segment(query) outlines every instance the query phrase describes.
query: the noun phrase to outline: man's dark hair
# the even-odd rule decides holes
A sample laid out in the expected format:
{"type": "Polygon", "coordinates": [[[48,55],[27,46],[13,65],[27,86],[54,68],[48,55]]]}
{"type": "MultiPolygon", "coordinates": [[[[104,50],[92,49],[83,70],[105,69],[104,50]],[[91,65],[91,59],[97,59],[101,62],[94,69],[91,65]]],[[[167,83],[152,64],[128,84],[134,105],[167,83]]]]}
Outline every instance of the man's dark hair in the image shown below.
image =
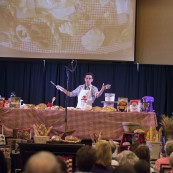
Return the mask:
{"type": "Polygon", "coordinates": [[[144,160],[139,160],[134,166],[134,168],[136,171],[137,173],[141,172],[139,173],[150,173],[150,164],[144,160]]]}
{"type": "Polygon", "coordinates": [[[141,145],[137,145],[139,146],[136,148],[134,152],[135,152],[135,153],[138,157],[140,159],[147,161],[149,164],[150,160],[150,151],[147,145],[143,144],[139,144],[141,145]]]}
{"type": "Polygon", "coordinates": [[[86,145],[82,147],[77,151],[76,156],[76,164],[78,171],[85,172],[90,172],[92,168],[96,161],[96,156],[95,151],[91,146],[87,145],[86,145]]]}
{"type": "Polygon", "coordinates": [[[91,75],[94,80],[94,76],[93,73],[89,72],[88,71],[85,75],[86,78],[86,75],[91,75]]]}

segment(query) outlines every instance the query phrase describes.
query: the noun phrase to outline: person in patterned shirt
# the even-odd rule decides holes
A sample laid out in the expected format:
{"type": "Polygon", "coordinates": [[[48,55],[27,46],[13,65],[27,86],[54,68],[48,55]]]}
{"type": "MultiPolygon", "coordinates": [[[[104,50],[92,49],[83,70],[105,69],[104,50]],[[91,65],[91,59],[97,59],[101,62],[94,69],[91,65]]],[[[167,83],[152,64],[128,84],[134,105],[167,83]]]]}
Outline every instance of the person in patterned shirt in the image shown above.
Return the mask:
{"type": "Polygon", "coordinates": [[[80,85],[76,88],[76,89],[72,91],[68,91],[61,86],[59,85],[56,86],[57,89],[63,92],[70,97],[74,97],[77,96],[78,98],[77,108],[80,108],[80,110],[83,106],[83,102],[84,100],[87,105],[91,105],[91,107],[93,102],[94,104],[95,99],[101,96],[104,91],[105,90],[110,88],[112,86],[108,84],[106,85],[105,86],[103,82],[103,84],[99,92],[98,89],[98,88],[92,85],[92,83],[94,79],[94,75],[90,72],[89,72],[85,74],[85,79],[84,77],[85,83],[86,84],[80,85]]]}
{"type": "Polygon", "coordinates": [[[158,172],[159,173],[160,173],[160,169],[161,165],[165,164],[169,165],[169,159],[170,155],[173,151],[173,140],[169,140],[171,141],[167,141],[164,148],[165,148],[166,156],[167,157],[164,157],[157,159],[155,163],[155,167],[158,172]]]}

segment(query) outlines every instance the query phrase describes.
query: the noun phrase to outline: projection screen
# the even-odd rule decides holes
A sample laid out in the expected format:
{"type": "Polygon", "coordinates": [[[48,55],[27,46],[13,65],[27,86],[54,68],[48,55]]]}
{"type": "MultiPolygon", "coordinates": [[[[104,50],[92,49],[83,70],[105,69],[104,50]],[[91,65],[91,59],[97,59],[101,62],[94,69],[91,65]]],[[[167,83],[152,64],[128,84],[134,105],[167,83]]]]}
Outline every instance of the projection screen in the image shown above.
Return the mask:
{"type": "Polygon", "coordinates": [[[23,58],[35,58],[78,59],[101,60],[135,61],[134,60],[135,28],[136,0],[0,0],[0,57],[23,58]]]}

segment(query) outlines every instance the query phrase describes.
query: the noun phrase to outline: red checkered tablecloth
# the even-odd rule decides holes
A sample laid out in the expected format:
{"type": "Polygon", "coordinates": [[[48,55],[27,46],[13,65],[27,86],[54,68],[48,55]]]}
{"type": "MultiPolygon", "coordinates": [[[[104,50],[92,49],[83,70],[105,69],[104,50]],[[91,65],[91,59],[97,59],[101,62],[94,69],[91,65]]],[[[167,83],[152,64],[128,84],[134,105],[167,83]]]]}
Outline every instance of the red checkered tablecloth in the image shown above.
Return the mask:
{"type": "MultiPolygon", "coordinates": [[[[90,139],[90,133],[98,133],[102,130],[103,138],[108,139],[119,139],[123,131],[122,122],[129,122],[127,121],[139,123],[143,129],[147,129],[149,125],[156,128],[157,124],[156,114],[154,112],[150,113],[146,112],[102,112],[84,111],[68,110],[67,115],[67,125],[68,129],[76,130],[73,135],[82,139],[90,139]]],[[[18,128],[32,128],[32,124],[39,124],[44,123],[48,127],[53,125],[53,128],[50,135],[61,135],[65,128],[65,111],[53,110],[26,109],[13,109],[7,108],[9,109],[0,109],[0,119],[4,127],[4,134],[7,136],[12,136],[13,129],[18,128]]]]}

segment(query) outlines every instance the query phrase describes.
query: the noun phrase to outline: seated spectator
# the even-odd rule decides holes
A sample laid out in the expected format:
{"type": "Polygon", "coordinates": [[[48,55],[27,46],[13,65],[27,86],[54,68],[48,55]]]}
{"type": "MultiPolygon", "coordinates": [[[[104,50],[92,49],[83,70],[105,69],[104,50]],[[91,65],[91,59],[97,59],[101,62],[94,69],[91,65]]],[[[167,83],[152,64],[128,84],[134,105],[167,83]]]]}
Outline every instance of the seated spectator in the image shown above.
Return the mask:
{"type": "MultiPolygon", "coordinates": [[[[134,152],[135,152],[136,156],[137,155],[139,159],[144,160],[150,164],[150,151],[147,145],[143,144],[139,144],[141,145],[138,145],[134,152]]],[[[152,172],[150,173],[155,172],[154,168],[150,165],[150,172],[152,172]]]]}
{"type": "Polygon", "coordinates": [[[123,151],[117,155],[117,158],[116,158],[120,166],[127,165],[128,166],[132,166],[133,168],[134,165],[139,159],[134,152],[127,150],[125,150],[123,151]]]}
{"type": "Polygon", "coordinates": [[[77,151],[76,156],[76,163],[77,171],[80,172],[91,172],[92,169],[94,164],[95,164],[96,158],[96,154],[94,149],[90,146],[87,145],[82,147],[77,151]]]}
{"type": "Polygon", "coordinates": [[[56,158],[52,153],[43,151],[41,152],[39,152],[31,156],[27,162],[24,170],[24,173],[61,173],[60,169],[60,165],[58,163],[56,158]]]}
{"type": "Polygon", "coordinates": [[[110,140],[108,141],[111,147],[112,153],[112,159],[111,163],[112,167],[117,167],[119,164],[115,159],[113,156],[114,153],[116,149],[116,145],[113,140],[110,140]]]}
{"type": "Polygon", "coordinates": [[[65,161],[59,156],[57,156],[57,162],[59,163],[60,167],[60,173],[68,173],[67,165],[65,161]]]}
{"type": "Polygon", "coordinates": [[[169,173],[173,173],[173,151],[170,155],[169,160],[170,166],[172,170],[166,172],[169,173]]]}
{"type": "Polygon", "coordinates": [[[124,165],[123,166],[119,166],[115,169],[111,172],[113,173],[137,173],[133,167],[132,166],[124,165]]]}
{"type": "Polygon", "coordinates": [[[150,165],[147,161],[143,160],[139,160],[135,163],[134,168],[135,169],[137,173],[150,173],[150,165]]]}
{"type": "Polygon", "coordinates": [[[96,164],[94,166],[92,170],[92,173],[109,173],[111,172],[111,168],[112,152],[111,147],[108,141],[100,140],[101,141],[97,142],[95,147],[96,153],[96,164]]]}
{"type": "Polygon", "coordinates": [[[108,141],[111,147],[112,155],[114,153],[116,149],[116,145],[113,140],[110,140],[108,141]]]}
{"type": "Polygon", "coordinates": [[[160,173],[160,168],[161,164],[169,164],[169,157],[170,155],[173,151],[173,141],[167,141],[164,148],[165,148],[166,156],[166,157],[161,158],[157,160],[156,159],[155,165],[156,170],[157,168],[158,173],[160,173]]]}
{"type": "Polygon", "coordinates": [[[0,152],[0,173],[7,173],[8,172],[7,163],[3,153],[1,149],[0,152]]]}
{"type": "Polygon", "coordinates": [[[139,144],[141,145],[138,145],[134,152],[138,157],[139,159],[144,160],[149,163],[150,163],[150,151],[147,145],[143,144],[139,144]]]}

